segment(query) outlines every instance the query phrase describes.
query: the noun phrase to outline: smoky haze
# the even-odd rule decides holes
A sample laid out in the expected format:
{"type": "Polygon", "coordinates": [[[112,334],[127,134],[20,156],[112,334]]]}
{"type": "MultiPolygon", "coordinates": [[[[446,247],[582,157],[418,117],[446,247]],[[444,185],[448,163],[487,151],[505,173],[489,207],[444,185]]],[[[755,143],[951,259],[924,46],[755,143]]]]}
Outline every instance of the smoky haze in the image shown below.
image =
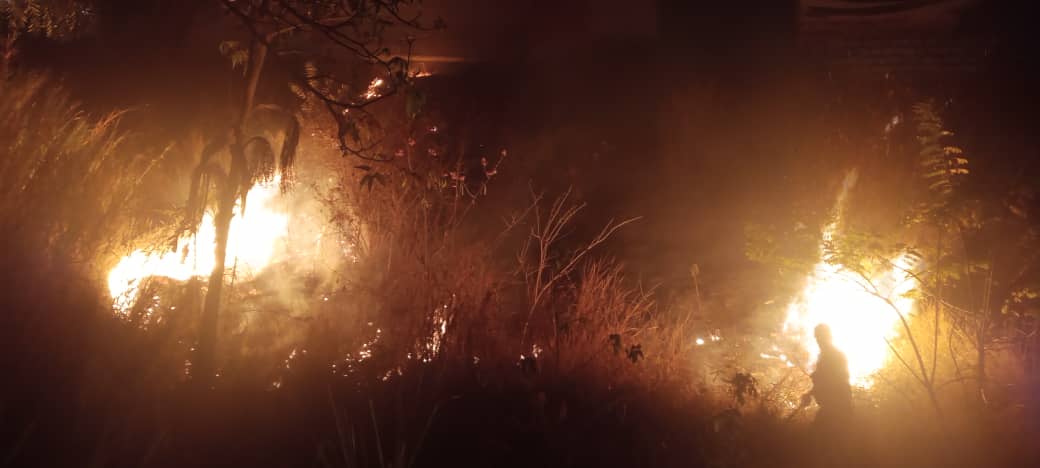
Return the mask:
{"type": "MultiPolygon", "coordinates": [[[[899,24],[904,36],[936,35],[950,38],[997,37],[994,51],[970,73],[957,72],[942,86],[968,105],[971,84],[995,80],[1007,83],[1006,96],[1021,96],[1029,73],[1003,73],[1027,47],[1014,6],[957,2],[937,15],[915,13],[853,14],[828,10],[834,2],[662,2],[426,2],[423,18],[443,17],[448,30],[415,33],[415,66],[435,74],[435,86],[452,92],[441,98],[446,120],[466,129],[476,147],[507,148],[515,157],[502,170],[524,176],[498,181],[491,194],[505,206],[526,198],[528,184],[558,192],[571,185],[590,206],[579,229],[588,234],[610,218],[644,217],[614,239],[611,251],[639,272],[645,282],[679,288],[688,287],[688,268],[700,264],[707,280],[729,278],[748,265],[743,258],[743,225],[757,216],[784,218],[776,208],[789,206],[820,183],[832,194],[842,172],[866,156],[860,152],[805,146],[808,135],[848,128],[863,134],[859,124],[881,128],[908,94],[897,83],[933,83],[928,73],[834,66],[833,56],[823,52],[834,39],[861,33],[842,31],[849,24],[899,24]],[[869,118],[853,127],[851,109],[841,113],[839,102],[853,103],[869,118]],[[993,24],[1010,25],[995,36],[993,24]],[[838,83],[837,76],[856,76],[838,83]]],[[[208,110],[233,97],[221,73],[207,73],[227,66],[212,45],[222,39],[223,14],[207,2],[124,2],[100,2],[99,11],[109,11],[91,39],[64,45],[44,43],[28,45],[24,60],[30,64],[56,66],[87,105],[138,108],[148,124],[176,135],[197,119],[222,120],[208,110]]],[[[1008,98],[1009,107],[1025,109],[1027,100],[1008,98]]],[[[992,100],[988,108],[971,109],[999,118],[992,100]]]]}
{"type": "MultiPolygon", "coordinates": [[[[965,0],[568,0],[64,0],[31,4],[84,5],[93,20],[71,35],[0,35],[0,219],[0,305],[0,376],[0,454],[13,466],[423,466],[843,466],[810,463],[851,434],[878,466],[997,466],[1036,466],[1040,416],[1040,214],[1036,74],[1033,2],[965,0]],[[827,379],[860,419],[826,419],[812,366],[826,354],[835,370],[827,379]],[[389,53],[359,51],[352,36],[381,38],[389,53]],[[415,28],[402,18],[422,10],[425,25],[442,18],[447,28],[415,28]],[[834,350],[815,338],[819,324],[829,324],[834,350]]],[[[18,26],[3,16],[0,34],[18,26]]]]}

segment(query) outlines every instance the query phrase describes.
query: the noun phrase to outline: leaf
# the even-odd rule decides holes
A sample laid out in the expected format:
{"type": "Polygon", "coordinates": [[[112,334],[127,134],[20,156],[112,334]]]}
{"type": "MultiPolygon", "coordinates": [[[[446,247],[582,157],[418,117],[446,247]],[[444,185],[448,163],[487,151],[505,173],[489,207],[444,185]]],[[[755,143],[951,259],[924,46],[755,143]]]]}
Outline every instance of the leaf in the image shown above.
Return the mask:
{"type": "Polygon", "coordinates": [[[241,49],[241,43],[237,41],[224,41],[219,44],[218,49],[222,55],[227,56],[233,52],[233,51],[241,49]]]}
{"type": "Polygon", "coordinates": [[[386,183],[385,177],[381,174],[377,172],[373,172],[367,174],[363,176],[360,182],[360,188],[367,188],[371,192],[373,185],[374,182],[379,182],[380,185],[385,185],[386,183]]]}
{"type": "Polygon", "coordinates": [[[303,88],[299,84],[291,81],[288,85],[291,92],[296,96],[302,100],[306,100],[306,93],[303,88]]]}
{"type": "Polygon", "coordinates": [[[318,70],[315,64],[311,61],[306,61],[303,66],[304,70],[304,77],[311,79],[316,77],[318,73],[318,70]]]}
{"type": "Polygon", "coordinates": [[[266,138],[257,136],[250,139],[246,142],[243,148],[247,161],[246,182],[250,186],[258,182],[265,182],[273,179],[275,171],[275,156],[272,144],[266,138]]]}
{"type": "Polygon", "coordinates": [[[940,169],[923,175],[924,178],[929,179],[940,177],[946,175],[947,175],[948,171],[944,169],[940,169]]]}
{"type": "Polygon", "coordinates": [[[298,119],[293,114],[283,110],[283,114],[286,119],[285,135],[278,163],[282,176],[280,189],[284,192],[291,186],[293,178],[293,169],[299,144],[300,129],[301,125],[298,119]]]}
{"type": "Polygon", "coordinates": [[[641,344],[636,344],[627,349],[627,356],[633,363],[637,363],[641,359],[645,358],[645,356],[641,346],[641,344]]]}
{"type": "Polygon", "coordinates": [[[356,143],[360,143],[361,138],[360,133],[360,129],[354,119],[346,118],[341,118],[339,121],[338,136],[342,141],[344,137],[348,136],[356,143]]]}
{"type": "Polygon", "coordinates": [[[231,60],[232,69],[237,69],[241,66],[244,74],[249,61],[250,55],[249,51],[242,46],[240,42],[236,41],[225,41],[220,43],[218,48],[221,54],[231,60]]]}
{"type": "MultiPolygon", "coordinates": [[[[280,125],[284,135],[281,148],[276,162],[278,171],[281,175],[280,186],[282,191],[288,190],[292,183],[292,173],[299,144],[300,124],[295,114],[281,106],[273,104],[260,104],[249,114],[248,119],[272,119],[267,121],[276,125],[280,125]]],[[[266,120],[258,120],[263,123],[266,120]]]]}

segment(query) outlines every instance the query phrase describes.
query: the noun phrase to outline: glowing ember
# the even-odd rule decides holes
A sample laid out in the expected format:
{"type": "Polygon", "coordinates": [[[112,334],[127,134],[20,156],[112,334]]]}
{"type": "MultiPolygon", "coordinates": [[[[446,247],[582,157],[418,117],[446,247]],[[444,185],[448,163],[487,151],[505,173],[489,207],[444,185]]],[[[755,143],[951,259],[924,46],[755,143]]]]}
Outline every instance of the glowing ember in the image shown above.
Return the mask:
{"type": "MultiPolygon", "coordinates": [[[[216,234],[212,213],[206,213],[195,235],[179,238],[175,252],[151,253],[137,250],[123,258],[109,273],[108,284],[114,310],[125,315],[136,301],[141,282],[148,277],[164,277],[184,282],[194,276],[208,276],[216,264],[214,249],[216,234]]],[[[247,209],[245,213],[238,207],[230,227],[228,249],[225,266],[234,269],[236,274],[248,276],[258,273],[269,263],[275,251],[276,243],[285,236],[288,220],[286,215],[275,210],[274,204],[279,192],[277,180],[252,187],[247,196],[247,209]]]]}
{"type": "Polygon", "coordinates": [[[380,96],[379,88],[384,84],[384,81],[380,78],[377,77],[371,81],[364,95],[365,99],[370,100],[374,99],[380,96]]]}
{"type": "MultiPolygon", "coordinates": [[[[784,333],[793,337],[808,354],[809,364],[814,363],[819,352],[813,333],[814,328],[822,322],[831,328],[835,344],[848,358],[851,384],[866,388],[872,386],[872,375],[882,368],[889,356],[889,347],[886,341],[896,337],[901,327],[899,316],[893,308],[908,317],[913,309],[913,301],[905,295],[916,286],[916,281],[906,274],[913,268],[913,260],[905,254],[891,261],[892,268],[876,274],[869,283],[878,288],[876,296],[866,280],[838,266],[822,261],[816,265],[799,297],[789,305],[784,326],[784,333]]],[[[838,202],[840,208],[847,190],[855,181],[854,172],[848,179],[838,202]]],[[[836,227],[833,223],[824,231],[824,241],[830,240],[836,227]]],[[[782,354],[779,359],[790,362],[782,354]]]]}

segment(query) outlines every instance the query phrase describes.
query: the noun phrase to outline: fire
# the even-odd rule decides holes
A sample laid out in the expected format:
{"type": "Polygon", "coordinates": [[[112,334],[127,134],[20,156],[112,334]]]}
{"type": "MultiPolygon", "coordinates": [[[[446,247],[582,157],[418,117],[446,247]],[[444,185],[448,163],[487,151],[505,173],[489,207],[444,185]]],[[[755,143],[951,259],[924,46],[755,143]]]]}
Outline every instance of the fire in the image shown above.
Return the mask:
{"type": "MultiPolygon", "coordinates": [[[[785,334],[796,339],[799,345],[807,354],[809,363],[815,363],[819,352],[813,332],[818,324],[827,324],[831,329],[835,345],[847,356],[850,374],[850,383],[865,388],[872,386],[873,375],[885,365],[890,353],[888,342],[898,336],[901,325],[899,314],[909,318],[914,302],[906,294],[916,287],[916,281],[906,273],[913,269],[914,259],[904,254],[891,260],[889,269],[877,273],[868,281],[841,267],[822,261],[815,266],[798,298],[788,306],[784,329],[785,334]]],[[[855,174],[851,173],[837,202],[840,208],[847,191],[855,181],[855,174]]],[[[828,241],[834,234],[836,223],[827,227],[824,233],[824,241],[828,241]]]]}
{"type": "MultiPolygon", "coordinates": [[[[183,282],[193,277],[208,276],[216,264],[214,249],[216,233],[212,214],[207,211],[195,235],[186,235],[178,239],[176,251],[159,253],[137,250],[122,258],[108,275],[108,288],[113,301],[113,309],[122,314],[127,314],[137,298],[142,281],[149,277],[164,277],[183,282]]],[[[268,265],[274,255],[279,242],[285,237],[288,225],[288,218],[278,205],[278,178],[274,181],[254,186],[247,195],[247,210],[243,213],[240,205],[236,205],[236,213],[231,222],[225,267],[235,269],[236,274],[248,276],[258,273],[268,265]]]]}
{"type": "Polygon", "coordinates": [[[380,96],[380,87],[384,84],[384,80],[377,77],[372,80],[369,85],[364,95],[365,99],[370,100],[374,99],[380,96]]]}
{"type": "MultiPolygon", "coordinates": [[[[898,314],[884,299],[873,294],[862,280],[837,266],[822,262],[817,264],[799,299],[789,305],[783,332],[795,337],[803,349],[808,350],[809,362],[815,362],[819,351],[812,331],[818,324],[826,324],[831,328],[835,344],[847,356],[851,383],[866,388],[872,385],[872,375],[884,365],[889,355],[889,348],[886,341],[896,337],[901,326],[898,314]]],[[[905,317],[912,311],[913,300],[904,296],[914,287],[914,280],[904,278],[911,265],[905,254],[894,260],[891,269],[876,276],[870,281],[879,286],[880,294],[889,300],[905,317]]]]}

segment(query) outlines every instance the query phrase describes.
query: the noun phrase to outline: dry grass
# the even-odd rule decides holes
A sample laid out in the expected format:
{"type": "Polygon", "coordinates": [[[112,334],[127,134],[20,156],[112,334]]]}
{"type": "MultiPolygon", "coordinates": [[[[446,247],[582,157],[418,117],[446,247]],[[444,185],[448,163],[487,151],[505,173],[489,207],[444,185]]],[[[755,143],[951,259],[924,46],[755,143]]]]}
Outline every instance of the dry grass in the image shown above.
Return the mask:
{"type": "Polygon", "coordinates": [[[118,129],[123,113],[117,112],[98,117],[87,115],[54,80],[44,75],[26,75],[0,84],[0,180],[4,181],[0,191],[0,215],[6,220],[0,236],[9,241],[22,242],[26,249],[49,256],[50,260],[88,265],[103,256],[103,251],[114,249],[130,225],[133,197],[161,156],[146,157],[133,155],[124,149],[125,134],[118,129]]]}
{"type": "MultiPolygon", "coordinates": [[[[318,313],[274,327],[258,327],[228,341],[268,350],[261,362],[232,359],[216,390],[193,394],[173,376],[185,355],[172,324],[144,332],[99,318],[105,310],[92,283],[72,280],[81,273],[55,274],[54,267],[8,275],[7,284],[24,287],[4,297],[16,311],[5,316],[41,317],[6,329],[4,356],[23,356],[6,375],[28,386],[16,397],[59,401],[59,406],[4,416],[11,428],[28,442],[4,453],[17,463],[31,458],[88,459],[97,465],[316,464],[323,466],[436,466],[449,462],[479,466],[801,466],[816,445],[797,420],[786,420],[765,388],[742,403],[721,382],[710,392],[699,392],[698,355],[693,352],[694,324],[686,304],[657,305],[654,293],[628,278],[622,264],[589,255],[586,243],[555,242],[544,235],[566,231],[575,214],[560,204],[558,223],[540,223],[521,216],[511,227],[516,235],[489,238],[473,227],[491,218],[481,205],[432,171],[426,179],[407,175],[362,189],[348,167],[337,168],[344,179],[326,203],[331,220],[355,246],[356,262],[345,263],[334,283],[343,287],[318,313]],[[64,456],[33,428],[71,432],[88,442],[64,456]],[[549,244],[525,251],[538,258],[536,270],[515,269],[515,252],[530,244],[532,230],[549,244]],[[537,366],[519,365],[519,351],[532,358],[523,343],[540,346],[537,366]],[[300,352],[286,359],[284,336],[297,337],[300,352]],[[349,355],[352,372],[330,372],[330,362],[344,367],[349,355]],[[361,359],[358,351],[371,342],[370,357],[361,359]],[[39,377],[37,365],[61,377],[39,377]],[[532,270],[544,280],[527,281],[532,270]]],[[[135,196],[154,159],[128,156],[122,148],[117,115],[91,120],[64,95],[47,88],[47,78],[33,77],[0,85],[0,172],[4,239],[23,247],[21,263],[4,258],[14,268],[45,258],[44,263],[91,264],[133,227],[135,196]]],[[[1021,421],[1021,414],[1001,418],[961,403],[952,443],[922,424],[898,424],[928,418],[919,395],[885,397],[862,409],[864,440],[890,465],[943,465],[943,451],[973,439],[974,462],[1006,446],[1001,463],[1028,460],[1028,447],[1017,442],[1006,421],[1021,421]],[[987,428],[1000,428],[1003,442],[977,435],[987,428]]]]}

